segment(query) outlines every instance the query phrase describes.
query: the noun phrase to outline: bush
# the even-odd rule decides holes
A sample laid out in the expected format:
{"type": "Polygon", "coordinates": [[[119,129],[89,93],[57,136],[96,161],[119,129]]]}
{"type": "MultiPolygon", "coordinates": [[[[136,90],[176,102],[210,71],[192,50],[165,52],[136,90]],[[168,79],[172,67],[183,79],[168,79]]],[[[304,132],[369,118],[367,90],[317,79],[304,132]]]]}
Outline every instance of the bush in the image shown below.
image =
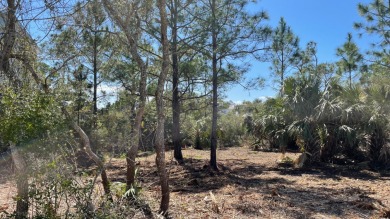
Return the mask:
{"type": "Polygon", "coordinates": [[[230,112],[226,114],[221,116],[219,120],[218,129],[218,138],[221,146],[228,147],[235,146],[239,146],[242,142],[243,137],[245,134],[246,130],[244,125],[244,121],[245,117],[237,114],[234,112],[230,112]]]}
{"type": "MultiPolygon", "coordinates": [[[[136,200],[131,202],[123,196],[125,191],[115,191],[118,196],[114,196],[114,202],[110,202],[105,198],[103,189],[98,181],[100,173],[97,169],[81,169],[71,161],[75,158],[72,150],[65,149],[70,146],[64,146],[55,153],[47,153],[45,158],[40,157],[40,154],[35,154],[31,152],[27,152],[27,158],[29,177],[29,204],[30,208],[28,218],[111,218],[114,214],[116,218],[132,218],[136,216],[143,219],[142,215],[151,214],[149,207],[142,197],[138,186],[133,194],[137,196],[136,200]]],[[[14,218],[14,214],[7,214],[7,218],[14,218]]]]}

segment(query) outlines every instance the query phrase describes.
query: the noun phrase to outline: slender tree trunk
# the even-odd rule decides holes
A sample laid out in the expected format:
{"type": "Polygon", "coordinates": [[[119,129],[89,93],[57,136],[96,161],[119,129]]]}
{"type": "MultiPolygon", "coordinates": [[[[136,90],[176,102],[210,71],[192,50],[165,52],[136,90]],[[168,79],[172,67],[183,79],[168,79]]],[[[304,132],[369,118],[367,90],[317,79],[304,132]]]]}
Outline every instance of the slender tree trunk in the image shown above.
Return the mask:
{"type": "Polygon", "coordinates": [[[89,137],[88,136],[78,124],[73,121],[66,109],[63,105],[62,110],[64,114],[70,123],[71,127],[75,130],[79,137],[80,137],[82,145],[82,148],[93,161],[97,164],[101,171],[101,175],[103,188],[108,199],[108,200],[112,201],[112,198],[110,190],[110,183],[107,176],[104,164],[100,158],[91,150],[90,141],[89,137]]]}
{"type": "MultiPolygon", "coordinates": [[[[93,55],[92,59],[93,69],[93,110],[92,112],[93,114],[91,127],[92,127],[90,134],[91,133],[97,129],[97,117],[98,119],[97,110],[97,89],[98,83],[97,85],[98,69],[98,63],[97,65],[98,57],[98,52],[97,35],[97,31],[94,30],[93,33],[94,33],[93,44],[93,55]]],[[[93,143],[91,144],[93,151],[97,151],[97,142],[96,135],[92,135],[93,138],[91,139],[93,143]]]]}
{"type": "Polygon", "coordinates": [[[173,80],[172,85],[173,85],[172,100],[172,110],[173,114],[172,116],[173,120],[172,133],[172,137],[174,148],[174,157],[179,163],[183,163],[183,157],[181,148],[182,148],[181,142],[180,129],[180,111],[181,111],[180,107],[179,86],[179,72],[177,48],[177,19],[178,13],[177,15],[178,0],[172,0],[172,11],[171,13],[173,25],[172,30],[172,44],[171,48],[172,52],[172,65],[173,71],[172,76],[173,80]]]}
{"type": "MultiPolygon", "coordinates": [[[[77,125],[80,125],[80,112],[82,105],[81,106],[81,101],[80,101],[82,96],[81,85],[81,78],[79,82],[80,89],[79,87],[78,101],[76,102],[78,102],[77,105],[78,103],[77,110],[77,125]]],[[[81,73],[80,74],[81,76],[81,73]]]]}
{"type": "Polygon", "coordinates": [[[217,161],[216,149],[217,147],[217,130],[218,108],[218,81],[217,58],[217,39],[216,20],[216,16],[215,12],[216,8],[216,0],[212,0],[212,19],[213,17],[212,26],[212,53],[213,51],[212,58],[212,87],[213,91],[212,102],[212,119],[211,140],[211,144],[210,151],[211,149],[210,158],[210,167],[214,169],[214,170],[218,170],[217,161]]]}
{"type": "MultiPolygon", "coordinates": [[[[13,50],[16,38],[16,24],[17,20],[16,15],[16,11],[18,7],[19,2],[12,0],[7,0],[7,7],[5,23],[4,28],[2,35],[2,46],[0,52],[0,68],[15,86],[15,88],[19,86],[16,82],[14,72],[10,68],[10,64],[9,60],[13,50]]],[[[16,206],[15,217],[17,219],[22,219],[27,218],[29,205],[28,200],[28,192],[29,186],[25,160],[18,150],[13,142],[10,142],[10,146],[12,159],[15,166],[15,170],[17,189],[17,193],[18,197],[16,206]]]]}
{"type": "Polygon", "coordinates": [[[136,162],[136,158],[138,151],[141,135],[141,130],[142,116],[143,118],[146,102],[146,80],[147,78],[146,65],[138,55],[139,60],[138,64],[140,65],[141,79],[140,78],[139,91],[140,95],[139,100],[139,105],[136,111],[131,133],[131,138],[129,150],[128,150],[126,159],[127,163],[127,170],[126,177],[127,189],[130,189],[134,185],[135,181],[136,162]]]}
{"type": "Polygon", "coordinates": [[[17,20],[16,16],[17,4],[14,0],[7,0],[7,7],[5,25],[5,30],[1,31],[4,32],[2,38],[2,49],[0,55],[0,60],[1,68],[9,78],[13,79],[14,75],[10,74],[11,72],[9,66],[9,59],[13,49],[15,43],[16,35],[16,24],[17,20]]]}
{"type": "Polygon", "coordinates": [[[146,94],[147,72],[147,63],[144,62],[138,51],[138,42],[140,35],[141,30],[140,25],[141,21],[140,21],[136,10],[134,11],[134,15],[138,20],[135,26],[129,26],[125,19],[122,18],[113,7],[112,1],[108,0],[103,0],[102,2],[105,8],[109,15],[112,19],[121,29],[124,33],[128,44],[127,47],[129,53],[137,64],[140,70],[139,95],[139,106],[137,107],[136,114],[132,128],[130,144],[126,159],[127,163],[127,170],[126,177],[127,189],[131,188],[135,181],[135,176],[136,164],[135,160],[138,152],[140,137],[140,131],[142,119],[144,113],[146,102],[146,94]],[[139,32],[133,30],[137,29],[139,32]]]}
{"type": "Polygon", "coordinates": [[[1,44],[2,44],[0,52],[0,70],[9,78],[10,82],[15,88],[20,87],[21,81],[15,76],[15,72],[10,66],[10,59],[13,53],[13,49],[15,44],[17,34],[16,31],[16,25],[17,21],[16,12],[19,6],[20,1],[14,0],[7,0],[7,4],[6,13],[4,21],[5,22],[4,26],[2,30],[1,44]]]}
{"type": "Polygon", "coordinates": [[[352,71],[353,70],[349,69],[349,87],[352,88],[352,71]]]}
{"type": "Polygon", "coordinates": [[[160,206],[160,210],[159,210],[162,215],[167,215],[169,206],[170,193],[169,188],[169,177],[166,168],[165,158],[164,137],[164,123],[165,123],[163,95],[164,93],[164,86],[168,72],[169,68],[169,43],[167,37],[167,26],[168,24],[166,10],[166,0],[158,0],[157,5],[159,9],[160,14],[161,26],[161,41],[163,52],[162,68],[159,76],[156,94],[157,117],[156,141],[155,145],[156,155],[156,163],[160,178],[161,191],[162,195],[160,206]]]}
{"type": "Polygon", "coordinates": [[[281,54],[282,52],[281,56],[281,60],[282,58],[281,63],[281,87],[280,94],[282,98],[284,95],[284,87],[285,85],[284,80],[285,68],[284,63],[285,65],[284,60],[284,51],[282,48],[281,54]]]}
{"type": "MultiPolygon", "coordinates": [[[[140,139],[140,126],[136,124],[135,123],[135,127],[132,130],[130,146],[127,152],[126,161],[127,165],[126,168],[126,190],[131,189],[135,182],[136,161],[136,158],[138,151],[140,139]]],[[[137,115],[139,115],[139,111],[138,110],[137,115]]],[[[137,117],[136,115],[136,119],[137,121],[137,117]]]]}
{"type": "Polygon", "coordinates": [[[29,205],[28,202],[28,180],[26,167],[26,163],[23,157],[19,152],[14,143],[10,142],[10,146],[12,159],[15,166],[15,170],[17,189],[17,197],[18,197],[16,206],[15,217],[17,219],[22,219],[27,218],[29,205]]]}
{"type": "Polygon", "coordinates": [[[94,34],[93,49],[93,116],[94,116],[93,120],[93,124],[94,128],[96,128],[97,118],[97,76],[98,72],[97,61],[97,52],[98,54],[97,47],[97,34],[95,30],[94,34]]]}
{"type": "Polygon", "coordinates": [[[136,158],[138,151],[141,135],[141,128],[142,118],[144,114],[145,107],[146,101],[146,81],[147,77],[146,66],[143,62],[139,62],[141,74],[141,78],[139,88],[140,97],[139,98],[139,105],[136,110],[134,122],[132,128],[130,146],[129,150],[128,150],[126,159],[127,163],[127,170],[126,177],[127,189],[130,189],[134,185],[135,181],[136,162],[136,158]]]}

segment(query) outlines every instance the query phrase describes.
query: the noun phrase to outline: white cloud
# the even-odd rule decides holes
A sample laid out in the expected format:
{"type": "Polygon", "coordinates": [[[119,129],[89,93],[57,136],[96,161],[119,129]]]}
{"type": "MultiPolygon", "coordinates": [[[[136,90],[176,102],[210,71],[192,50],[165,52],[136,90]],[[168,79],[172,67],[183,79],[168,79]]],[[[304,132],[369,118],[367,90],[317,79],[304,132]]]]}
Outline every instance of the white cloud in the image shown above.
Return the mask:
{"type": "Polygon", "coordinates": [[[115,93],[124,89],[123,88],[122,86],[114,85],[104,84],[100,84],[102,85],[99,85],[97,89],[99,93],[103,92],[110,93],[115,93]]]}
{"type": "Polygon", "coordinates": [[[256,99],[258,99],[262,101],[265,101],[269,99],[270,98],[272,97],[266,96],[261,96],[256,99]]]}

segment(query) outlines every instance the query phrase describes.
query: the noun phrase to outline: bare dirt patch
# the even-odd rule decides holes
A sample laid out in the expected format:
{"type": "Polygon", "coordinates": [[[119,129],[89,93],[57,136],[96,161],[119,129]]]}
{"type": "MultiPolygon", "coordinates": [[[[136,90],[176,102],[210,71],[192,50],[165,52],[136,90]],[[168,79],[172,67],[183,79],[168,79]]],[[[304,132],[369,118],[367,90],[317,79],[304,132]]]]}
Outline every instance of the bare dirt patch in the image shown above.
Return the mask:
{"type": "Polygon", "coordinates": [[[2,212],[6,211],[10,211],[11,209],[15,209],[16,202],[13,199],[16,193],[16,186],[15,186],[11,176],[12,176],[12,168],[10,164],[11,160],[10,156],[5,156],[5,152],[4,154],[1,154],[0,159],[0,219],[2,215],[2,212]]]}
{"type": "MultiPolygon", "coordinates": [[[[376,172],[358,169],[352,166],[326,165],[309,169],[296,169],[278,166],[277,162],[280,158],[280,153],[266,152],[254,152],[245,147],[237,147],[218,151],[218,162],[220,171],[216,172],[208,169],[209,152],[189,149],[184,150],[185,164],[180,165],[172,159],[173,152],[167,152],[168,169],[170,174],[171,197],[170,214],[172,218],[389,218],[390,214],[390,172],[376,172]]],[[[143,194],[152,209],[157,212],[159,204],[160,188],[158,184],[158,177],[154,163],[155,155],[139,157],[139,171],[137,179],[143,187],[143,194]]],[[[16,191],[12,180],[0,180],[0,207],[8,205],[14,205],[13,197],[16,191]]],[[[108,167],[109,178],[114,182],[125,182],[125,159],[112,159],[108,167]]],[[[294,158],[299,154],[288,153],[287,156],[294,158]]]]}
{"type": "MultiPolygon", "coordinates": [[[[167,153],[167,160],[171,160],[169,167],[171,191],[171,217],[176,218],[375,218],[386,217],[390,206],[390,178],[388,173],[380,173],[343,166],[330,165],[308,169],[298,169],[279,167],[277,162],[281,157],[280,153],[266,152],[255,152],[243,147],[237,147],[218,151],[219,172],[211,171],[208,167],[209,152],[190,149],[184,150],[185,164],[181,166],[172,161],[172,153],[167,153]],[[214,201],[211,196],[215,197],[214,201]]],[[[153,197],[155,203],[158,199],[158,180],[154,165],[154,155],[140,159],[140,174],[139,179],[145,186],[147,195],[153,197]]],[[[290,153],[286,155],[294,159],[299,155],[290,153]]],[[[158,208],[157,203],[151,207],[158,208]]]]}

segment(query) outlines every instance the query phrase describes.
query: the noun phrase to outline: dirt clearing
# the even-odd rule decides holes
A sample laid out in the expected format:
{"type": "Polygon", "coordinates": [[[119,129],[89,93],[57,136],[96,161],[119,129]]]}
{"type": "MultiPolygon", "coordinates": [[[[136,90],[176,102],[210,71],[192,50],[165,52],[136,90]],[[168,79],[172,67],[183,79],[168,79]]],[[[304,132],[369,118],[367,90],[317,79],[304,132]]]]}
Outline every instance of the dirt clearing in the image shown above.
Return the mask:
{"type": "MultiPolygon", "coordinates": [[[[330,165],[308,169],[296,169],[278,166],[277,162],[281,157],[280,153],[266,152],[254,152],[245,147],[237,147],[218,151],[218,161],[220,172],[210,171],[208,167],[209,152],[190,149],[183,150],[185,165],[178,165],[172,158],[173,152],[167,152],[167,158],[170,175],[171,197],[170,212],[171,218],[390,218],[390,174],[386,172],[375,172],[347,166],[330,165]]],[[[153,155],[139,158],[139,171],[137,179],[143,188],[143,195],[153,210],[158,211],[160,189],[153,155]]],[[[0,208],[12,208],[14,204],[13,197],[16,191],[12,180],[1,178],[0,183],[0,208]]],[[[112,159],[108,165],[109,178],[114,182],[124,182],[125,174],[125,159],[112,159]]],[[[286,155],[294,159],[299,155],[290,153],[286,155]]]]}

